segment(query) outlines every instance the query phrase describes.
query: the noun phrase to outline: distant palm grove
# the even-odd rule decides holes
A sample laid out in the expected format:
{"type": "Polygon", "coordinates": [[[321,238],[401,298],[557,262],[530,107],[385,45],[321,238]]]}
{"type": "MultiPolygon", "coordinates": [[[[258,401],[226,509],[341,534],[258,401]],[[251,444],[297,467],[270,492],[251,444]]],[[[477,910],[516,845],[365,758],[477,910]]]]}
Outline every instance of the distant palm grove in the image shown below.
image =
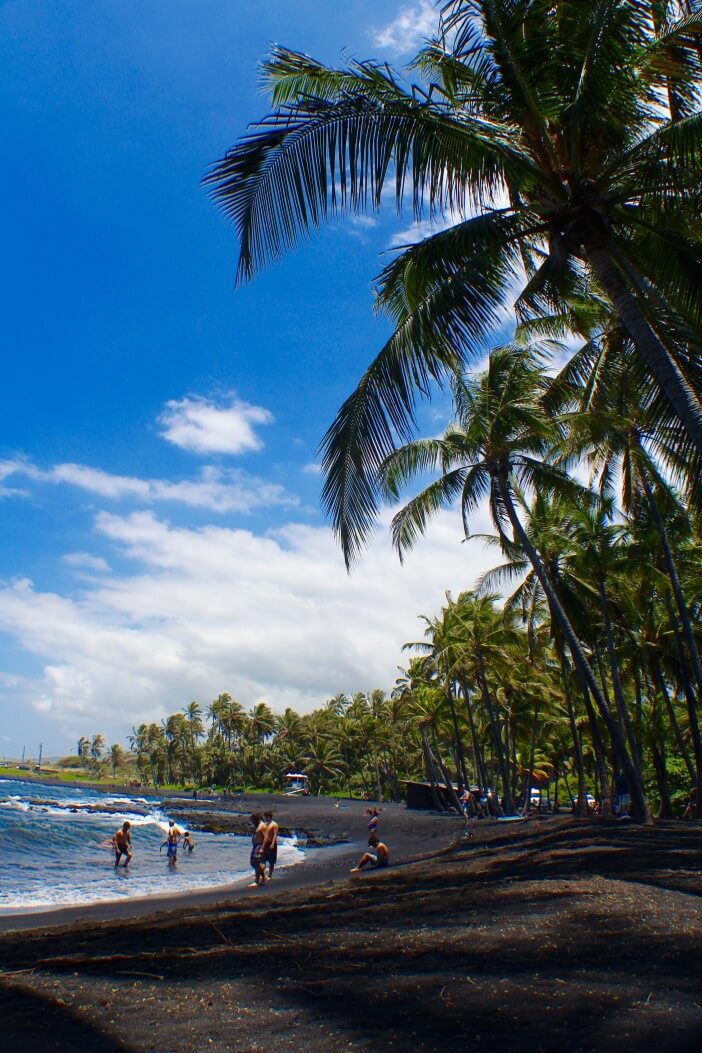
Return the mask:
{"type": "MultiPolygon", "coordinates": [[[[419,542],[433,515],[455,509],[469,538],[479,509],[489,508],[496,569],[427,617],[427,634],[392,694],[337,698],[313,715],[273,717],[265,705],[244,716],[225,699],[211,710],[207,744],[200,746],[199,713],[156,730],[164,771],[278,785],[286,768],[304,766],[317,789],[353,789],[396,796],[400,778],[423,773],[432,784],[454,781],[498,788],[508,810],[546,775],[559,780],[581,813],[589,791],[607,807],[615,787],[631,799],[631,817],[671,816],[683,791],[702,790],[701,732],[702,456],[702,9],[691,0],[454,0],[437,9],[437,30],[403,74],[375,61],[353,61],[338,69],[278,46],[262,67],[272,107],[209,171],[205,183],[240,239],[238,278],[242,282],[335,215],[377,211],[389,196],[418,220],[434,220],[434,233],[398,250],[376,279],[376,306],[391,322],[391,334],[342,406],[322,442],[323,501],[349,566],[360,556],[383,502],[398,506],[391,530],[400,555],[419,542]],[[454,399],[441,437],[417,436],[417,404],[440,390],[454,399]]],[[[141,764],[153,765],[152,730],[138,729],[133,746],[141,764]]]]}

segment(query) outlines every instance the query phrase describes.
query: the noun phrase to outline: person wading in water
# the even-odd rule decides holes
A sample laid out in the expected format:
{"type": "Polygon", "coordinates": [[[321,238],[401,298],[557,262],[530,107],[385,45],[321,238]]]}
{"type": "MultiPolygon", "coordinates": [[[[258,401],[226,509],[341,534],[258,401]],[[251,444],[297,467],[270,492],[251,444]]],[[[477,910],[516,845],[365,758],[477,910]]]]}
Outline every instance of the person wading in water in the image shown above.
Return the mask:
{"type": "Polygon", "coordinates": [[[250,864],[254,871],[254,880],[248,887],[257,887],[263,885],[266,881],[264,861],[264,841],[266,833],[266,825],[263,821],[260,813],[253,813],[250,820],[253,827],[252,840],[252,849],[250,857],[250,864]]]}
{"type": "Polygon", "coordinates": [[[264,821],[266,830],[263,845],[263,863],[268,865],[268,872],[267,877],[269,881],[272,877],[277,860],[278,834],[279,828],[278,823],[274,820],[272,811],[266,811],[264,814],[264,821]]]}
{"type": "Polygon", "coordinates": [[[120,829],[115,833],[112,843],[115,853],[115,867],[119,866],[120,859],[122,855],[126,856],[124,866],[126,867],[130,862],[132,858],[130,829],[131,825],[129,821],[125,821],[120,829]]]}

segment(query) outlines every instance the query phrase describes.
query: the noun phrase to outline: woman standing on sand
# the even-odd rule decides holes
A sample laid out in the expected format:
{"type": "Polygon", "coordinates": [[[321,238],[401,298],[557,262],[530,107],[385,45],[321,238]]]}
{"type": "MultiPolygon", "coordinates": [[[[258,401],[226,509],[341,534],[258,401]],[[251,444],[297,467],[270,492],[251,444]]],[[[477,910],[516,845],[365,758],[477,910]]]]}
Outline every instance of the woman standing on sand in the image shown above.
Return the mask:
{"type": "Polygon", "coordinates": [[[256,887],[264,884],[266,880],[265,874],[264,853],[264,842],[267,828],[261,817],[260,813],[253,813],[249,819],[253,827],[252,840],[252,849],[250,857],[250,864],[254,871],[254,880],[248,887],[256,887]]]}
{"type": "Polygon", "coordinates": [[[379,822],[380,813],[380,809],[376,808],[367,808],[365,814],[369,817],[368,824],[369,844],[372,837],[376,836],[379,822]]]}

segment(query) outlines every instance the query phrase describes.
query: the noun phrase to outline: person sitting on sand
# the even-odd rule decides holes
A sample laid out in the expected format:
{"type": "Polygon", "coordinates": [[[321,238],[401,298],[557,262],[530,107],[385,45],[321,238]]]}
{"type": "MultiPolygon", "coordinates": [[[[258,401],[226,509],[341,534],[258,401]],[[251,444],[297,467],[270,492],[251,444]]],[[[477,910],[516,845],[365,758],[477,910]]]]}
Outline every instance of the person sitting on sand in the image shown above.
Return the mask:
{"type": "Polygon", "coordinates": [[[132,858],[132,853],[130,849],[131,843],[131,838],[130,829],[131,825],[129,821],[125,821],[120,829],[117,830],[112,841],[115,853],[115,867],[119,866],[120,859],[122,855],[126,856],[124,866],[128,866],[132,858]]]}
{"type": "Polygon", "coordinates": [[[356,867],[352,868],[351,873],[360,872],[366,865],[370,864],[372,868],[384,868],[388,866],[389,862],[389,851],[386,845],[380,841],[374,833],[369,839],[370,850],[363,854],[356,867]]]}
{"type": "Polygon", "coordinates": [[[183,848],[191,854],[194,849],[195,845],[190,833],[186,830],[183,835],[183,848]]]}
{"type": "Polygon", "coordinates": [[[264,843],[266,832],[266,825],[262,820],[260,813],[253,813],[250,818],[253,829],[252,838],[252,850],[250,856],[250,864],[254,871],[254,880],[248,887],[257,887],[263,885],[266,880],[264,860],[264,843]]]}
{"type": "Polygon", "coordinates": [[[165,845],[167,848],[167,855],[169,866],[175,866],[177,862],[177,848],[181,835],[173,820],[169,820],[166,840],[161,846],[161,850],[165,845]]]}
{"type": "Polygon", "coordinates": [[[278,835],[279,827],[273,816],[273,814],[271,810],[264,812],[265,834],[263,844],[263,864],[268,866],[268,872],[267,877],[269,881],[272,878],[277,859],[278,835]]]}

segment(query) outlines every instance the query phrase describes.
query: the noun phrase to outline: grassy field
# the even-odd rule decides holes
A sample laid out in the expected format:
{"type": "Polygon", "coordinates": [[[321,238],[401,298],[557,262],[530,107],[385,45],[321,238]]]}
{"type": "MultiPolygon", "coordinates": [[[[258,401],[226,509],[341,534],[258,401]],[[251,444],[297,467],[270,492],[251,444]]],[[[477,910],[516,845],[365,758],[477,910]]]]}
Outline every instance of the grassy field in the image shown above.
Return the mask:
{"type": "MultiPolygon", "coordinates": [[[[100,786],[127,785],[130,779],[138,778],[133,771],[118,769],[114,776],[111,772],[103,773],[97,773],[83,768],[67,769],[47,768],[39,771],[34,768],[30,770],[16,767],[0,765],[0,778],[43,780],[50,782],[81,783],[87,786],[100,786]]],[[[159,791],[172,791],[188,789],[182,785],[173,784],[159,785],[159,791]]]]}

